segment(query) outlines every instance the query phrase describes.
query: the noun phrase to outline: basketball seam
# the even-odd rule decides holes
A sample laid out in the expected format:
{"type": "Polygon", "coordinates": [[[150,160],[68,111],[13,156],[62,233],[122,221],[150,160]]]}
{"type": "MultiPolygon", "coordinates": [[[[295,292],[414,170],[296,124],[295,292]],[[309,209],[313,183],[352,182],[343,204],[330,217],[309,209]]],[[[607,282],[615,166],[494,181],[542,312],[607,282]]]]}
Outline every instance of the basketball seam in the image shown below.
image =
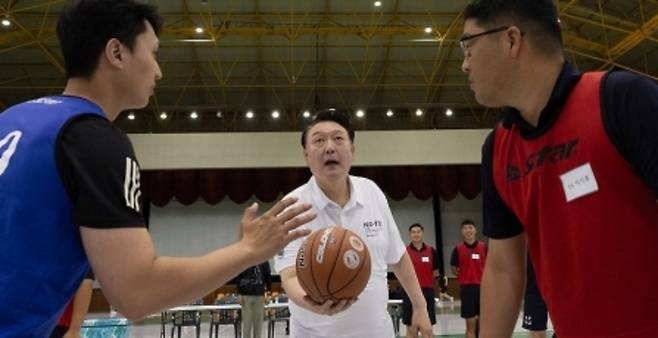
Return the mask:
{"type": "MultiPolygon", "coordinates": [[[[331,281],[332,276],[335,270],[336,265],[339,260],[341,260],[341,257],[337,257],[334,261],[326,282],[326,289],[328,293],[328,295],[332,297],[333,299],[333,292],[331,292],[329,285],[331,281]]],[[[348,233],[345,231],[342,232],[342,237],[340,243],[338,247],[338,253],[340,254],[342,251],[342,246],[344,242],[345,238],[348,233]]]]}
{"type": "MultiPolygon", "coordinates": [[[[339,288],[334,292],[332,293],[337,293],[349,286],[359,275],[366,264],[361,264],[361,265],[359,269],[352,279],[347,282],[341,287],[339,288]]],[[[370,260],[369,253],[368,251],[368,259],[367,263],[370,264],[370,260]]],[[[366,249],[367,251],[367,246],[366,249]]]]}
{"type": "Polygon", "coordinates": [[[315,264],[315,260],[313,256],[313,254],[315,250],[313,250],[316,239],[320,238],[322,236],[318,234],[313,239],[313,240],[310,244],[310,250],[309,250],[312,255],[311,256],[311,264],[309,264],[311,276],[312,277],[313,285],[315,286],[315,290],[317,291],[318,296],[323,296],[323,295],[315,279],[315,275],[313,271],[313,265],[315,264]]]}

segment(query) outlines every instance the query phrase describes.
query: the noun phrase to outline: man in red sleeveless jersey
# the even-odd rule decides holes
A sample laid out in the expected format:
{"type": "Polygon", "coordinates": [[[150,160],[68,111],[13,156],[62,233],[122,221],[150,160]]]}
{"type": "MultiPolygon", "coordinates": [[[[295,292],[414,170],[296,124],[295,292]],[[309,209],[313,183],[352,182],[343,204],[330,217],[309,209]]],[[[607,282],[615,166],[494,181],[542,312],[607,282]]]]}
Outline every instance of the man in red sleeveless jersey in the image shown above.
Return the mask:
{"type": "MultiPolygon", "coordinates": [[[[409,234],[411,242],[406,249],[412,263],[423,294],[427,304],[427,311],[432,325],[436,324],[435,304],[434,291],[435,279],[439,278],[439,265],[438,256],[435,248],[429,245],[424,242],[424,229],[422,225],[415,223],[409,227],[409,234]]],[[[402,313],[402,323],[407,326],[411,325],[413,312],[412,305],[405,291],[403,294],[402,313]]],[[[417,337],[411,330],[407,330],[407,337],[417,337]]]]}
{"type": "Polygon", "coordinates": [[[457,276],[460,286],[461,312],[461,317],[466,320],[466,338],[474,338],[477,336],[478,318],[480,311],[480,285],[486,260],[487,252],[485,243],[476,239],[477,231],[473,221],[466,219],[461,223],[461,233],[463,238],[463,242],[457,245],[453,250],[451,256],[451,265],[453,273],[457,276]]]}
{"type": "MultiPolygon", "coordinates": [[[[464,10],[464,30],[460,42],[464,57],[462,67],[478,102],[486,107],[504,107],[505,117],[484,142],[482,154],[482,170],[484,234],[489,237],[489,255],[482,283],[481,333],[483,337],[510,337],[518,317],[525,281],[527,248],[536,273],[538,287],[545,300],[555,328],[561,338],[634,338],[655,337],[658,330],[658,318],[655,314],[655,306],[658,302],[658,269],[654,269],[658,256],[658,85],[648,77],[624,71],[580,73],[565,60],[557,8],[552,0],[474,0],[464,10]],[[624,280],[626,297],[616,299],[614,307],[609,304],[609,291],[617,289],[620,280],[624,280]]],[[[600,63],[593,68],[607,68],[608,63],[600,63]]]]}

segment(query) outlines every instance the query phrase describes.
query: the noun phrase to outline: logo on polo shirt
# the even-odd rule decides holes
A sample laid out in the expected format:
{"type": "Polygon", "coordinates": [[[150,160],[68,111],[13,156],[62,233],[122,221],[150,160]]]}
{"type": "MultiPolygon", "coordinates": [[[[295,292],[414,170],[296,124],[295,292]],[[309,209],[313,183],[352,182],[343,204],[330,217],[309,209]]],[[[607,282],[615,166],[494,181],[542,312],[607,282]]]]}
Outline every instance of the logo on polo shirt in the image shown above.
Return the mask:
{"type": "Polygon", "coordinates": [[[366,237],[373,237],[378,236],[381,231],[383,230],[382,221],[378,220],[374,220],[372,221],[367,221],[363,223],[363,226],[366,237]]]}

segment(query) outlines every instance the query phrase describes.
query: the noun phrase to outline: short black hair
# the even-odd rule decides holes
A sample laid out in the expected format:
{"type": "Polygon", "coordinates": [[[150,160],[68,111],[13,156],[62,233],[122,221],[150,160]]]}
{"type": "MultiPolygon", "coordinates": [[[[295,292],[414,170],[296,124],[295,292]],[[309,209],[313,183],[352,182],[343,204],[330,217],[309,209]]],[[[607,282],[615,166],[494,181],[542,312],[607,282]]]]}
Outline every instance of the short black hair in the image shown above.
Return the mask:
{"type": "Polygon", "coordinates": [[[414,227],[418,227],[423,231],[424,231],[424,227],[422,225],[418,223],[415,223],[409,226],[409,233],[414,227]]]}
{"type": "Polygon", "coordinates": [[[475,222],[474,222],[470,219],[464,219],[461,224],[460,227],[461,228],[462,228],[466,225],[473,225],[475,228],[475,222]]]}
{"type": "Polygon", "coordinates": [[[312,120],[304,129],[301,136],[301,144],[305,149],[306,143],[306,136],[309,130],[315,125],[321,122],[334,122],[342,126],[347,132],[351,142],[353,143],[355,138],[355,133],[348,115],[343,112],[333,109],[326,109],[318,111],[312,120]]]}
{"type": "Polygon", "coordinates": [[[67,78],[76,77],[82,77],[89,78],[97,68],[99,57],[110,39],[116,38],[132,52],[137,36],[146,31],[145,21],[149,22],[157,36],[161,29],[163,21],[155,6],[141,3],[131,0],[78,0],[68,7],[64,9],[60,15],[57,27],[57,33],[64,59],[67,78]]]}
{"type": "Polygon", "coordinates": [[[541,51],[548,54],[562,51],[563,42],[561,30],[558,18],[558,12],[553,0],[473,0],[464,10],[464,20],[475,19],[478,25],[491,29],[496,25],[501,25],[505,19],[510,20],[536,42],[534,45],[541,51]]]}

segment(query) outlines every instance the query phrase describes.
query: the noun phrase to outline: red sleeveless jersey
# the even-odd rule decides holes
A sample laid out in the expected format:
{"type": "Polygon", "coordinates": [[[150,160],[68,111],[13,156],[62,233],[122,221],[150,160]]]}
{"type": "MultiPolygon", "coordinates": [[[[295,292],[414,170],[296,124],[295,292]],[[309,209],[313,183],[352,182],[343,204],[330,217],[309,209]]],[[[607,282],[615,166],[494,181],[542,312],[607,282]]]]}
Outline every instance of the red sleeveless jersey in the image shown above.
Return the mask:
{"type": "Polygon", "coordinates": [[[460,285],[479,285],[481,281],[486,259],[486,247],[483,241],[477,241],[475,248],[470,248],[463,243],[457,244],[457,252],[459,260],[459,269],[458,280],[460,285]]]}
{"type": "Polygon", "coordinates": [[[658,208],[656,197],[634,172],[629,163],[620,155],[608,136],[603,125],[600,95],[604,73],[585,73],[573,90],[553,127],[543,135],[532,139],[524,139],[515,125],[508,129],[498,126],[495,132],[493,169],[494,183],[499,194],[525,227],[531,259],[536,271],[537,281],[558,334],[562,338],[642,338],[658,336],[658,317],[655,312],[658,301],[658,208]],[[621,295],[617,292],[623,283],[624,291],[621,295]]]}
{"type": "Polygon", "coordinates": [[[411,243],[406,248],[412,262],[419,283],[422,288],[433,288],[434,282],[433,268],[434,264],[434,257],[432,247],[424,243],[422,250],[417,250],[411,243]]]}
{"type": "Polygon", "coordinates": [[[58,323],[57,322],[57,326],[70,327],[71,325],[73,308],[73,304],[74,300],[73,299],[68,302],[68,303],[58,323]]]}

